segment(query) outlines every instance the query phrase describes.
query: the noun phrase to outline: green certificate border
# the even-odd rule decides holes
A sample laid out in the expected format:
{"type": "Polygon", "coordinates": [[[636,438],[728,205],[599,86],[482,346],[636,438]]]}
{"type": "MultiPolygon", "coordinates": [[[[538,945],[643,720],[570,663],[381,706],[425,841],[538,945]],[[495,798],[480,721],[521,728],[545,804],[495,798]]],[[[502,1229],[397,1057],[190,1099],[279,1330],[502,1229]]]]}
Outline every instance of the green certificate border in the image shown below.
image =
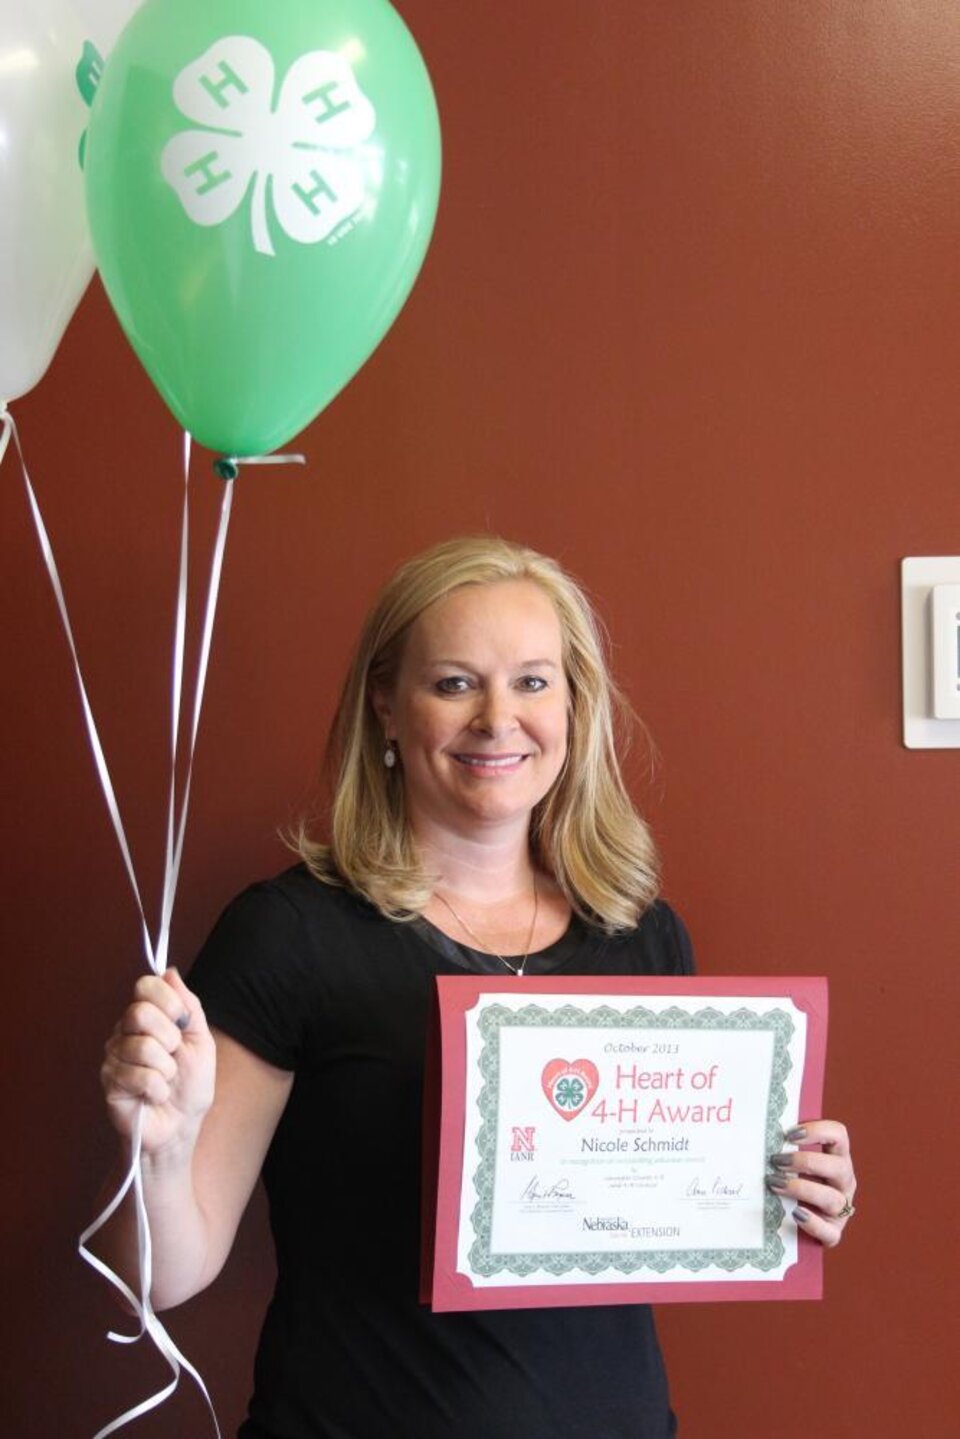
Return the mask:
{"type": "Polygon", "coordinates": [[[679,1268],[695,1273],[711,1266],[730,1272],[746,1269],[769,1272],[783,1262],[785,1249],[779,1234],[784,1212],[780,1200],[769,1193],[764,1196],[762,1246],[751,1249],[640,1250],[621,1252],[498,1254],[491,1249],[491,1236],[500,1092],[500,1036],[503,1028],[531,1027],[651,1030],[701,1030],[768,1031],[774,1035],[774,1049],[766,1121],[766,1155],[780,1151],[785,1140],[781,1120],[787,1101],[785,1081],[792,1068],[788,1047],[796,1029],[789,1011],[775,1007],[761,1014],[744,1007],[726,1014],[709,1007],[691,1012],[676,1005],[657,1013],[641,1005],[621,1012],[605,1004],[589,1011],[569,1004],[553,1010],[531,1003],[518,1010],[494,1003],[484,1009],[477,1024],[483,1045],[477,1063],[484,1081],[476,1104],[483,1119],[476,1146],[481,1162],[472,1179],[478,1199],[470,1217],[475,1237],[467,1255],[473,1272],[487,1279],[503,1273],[522,1278],[541,1272],[559,1277],[577,1270],[593,1275],[609,1270],[628,1275],[646,1269],[661,1274],[679,1268]]]}

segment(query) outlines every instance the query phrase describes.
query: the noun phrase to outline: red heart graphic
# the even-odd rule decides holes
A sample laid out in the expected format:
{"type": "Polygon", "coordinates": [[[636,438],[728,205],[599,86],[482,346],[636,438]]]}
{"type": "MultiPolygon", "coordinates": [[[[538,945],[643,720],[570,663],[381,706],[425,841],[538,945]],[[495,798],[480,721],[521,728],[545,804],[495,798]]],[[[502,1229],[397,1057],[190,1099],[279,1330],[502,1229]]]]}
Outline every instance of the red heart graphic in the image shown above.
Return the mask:
{"type": "Polygon", "coordinates": [[[580,1058],[572,1061],[559,1058],[547,1062],[542,1074],[542,1086],[548,1101],[561,1118],[568,1121],[574,1119],[587,1105],[598,1088],[599,1074],[596,1066],[589,1060],[580,1058]]]}

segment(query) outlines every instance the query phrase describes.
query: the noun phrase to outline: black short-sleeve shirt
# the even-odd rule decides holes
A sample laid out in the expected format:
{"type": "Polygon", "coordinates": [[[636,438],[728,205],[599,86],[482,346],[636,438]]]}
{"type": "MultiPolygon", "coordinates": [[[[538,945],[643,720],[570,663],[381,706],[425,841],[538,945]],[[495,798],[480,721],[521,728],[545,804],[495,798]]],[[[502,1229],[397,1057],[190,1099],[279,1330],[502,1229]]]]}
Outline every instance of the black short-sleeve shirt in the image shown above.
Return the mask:
{"type": "MultiPolygon", "coordinates": [[[[435,975],[479,968],[503,972],[496,959],[458,945],[423,921],[396,924],[344,889],[324,885],[298,865],[272,881],[250,887],[226,908],[190,973],[210,1022],[271,1064],[294,1072],[294,1085],[263,1166],[279,1273],[257,1353],[255,1390],[241,1439],[532,1439],[666,1439],[676,1432],[650,1308],[627,1305],[435,1315],[418,1302],[421,1111],[425,1042],[435,975]]],[[[631,932],[612,938],[576,919],[561,939],[526,962],[529,974],[685,974],[693,971],[686,930],[668,906],[658,901],[631,932]]]]}

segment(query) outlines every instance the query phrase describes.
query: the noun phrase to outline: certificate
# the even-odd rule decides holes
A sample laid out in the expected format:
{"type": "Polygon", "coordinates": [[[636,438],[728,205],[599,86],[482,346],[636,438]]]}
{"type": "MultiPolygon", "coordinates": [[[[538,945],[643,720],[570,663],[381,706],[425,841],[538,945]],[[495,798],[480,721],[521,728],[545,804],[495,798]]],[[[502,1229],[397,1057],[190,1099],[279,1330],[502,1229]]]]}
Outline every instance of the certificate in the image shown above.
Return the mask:
{"type": "Polygon", "coordinates": [[[437,1028],[429,1063],[426,1107],[423,1296],[436,1310],[681,1300],[817,1298],[821,1291],[820,1247],[798,1231],[787,1202],[765,1189],[769,1156],[786,1148],[785,1132],[820,1109],[827,1012],[826,982],[822,979],[528,978],[513,982],[470,976],[437,979],[437,1028]]]}

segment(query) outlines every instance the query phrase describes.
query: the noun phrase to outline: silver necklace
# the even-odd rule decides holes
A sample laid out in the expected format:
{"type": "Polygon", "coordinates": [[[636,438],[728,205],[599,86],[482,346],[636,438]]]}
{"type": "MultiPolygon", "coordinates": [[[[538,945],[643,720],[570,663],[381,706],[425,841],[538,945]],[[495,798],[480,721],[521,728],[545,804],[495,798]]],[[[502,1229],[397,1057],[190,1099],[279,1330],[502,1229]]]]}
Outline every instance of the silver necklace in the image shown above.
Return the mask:
{"type": "Polygon", "coordinates": [[[538,913],[539,894],[534,873],[533,882],[533,914],[524,952],[519,965],[512,964],[480,938],[444,895],[435,889],[434,895],[449,911],[457,922],[483,953],[489,953],[503,964],[514,975],[523,976],[534,934],[538,913]]]}

